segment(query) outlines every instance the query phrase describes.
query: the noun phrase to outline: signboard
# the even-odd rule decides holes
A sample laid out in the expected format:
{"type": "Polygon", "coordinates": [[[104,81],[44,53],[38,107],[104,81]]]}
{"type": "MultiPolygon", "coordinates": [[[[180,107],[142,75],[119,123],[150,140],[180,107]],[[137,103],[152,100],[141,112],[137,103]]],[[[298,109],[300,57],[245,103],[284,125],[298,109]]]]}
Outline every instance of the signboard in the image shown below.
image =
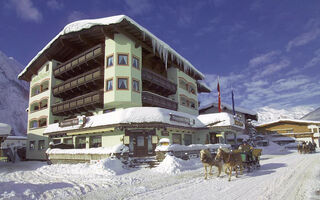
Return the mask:
{"type": "Polygon", "coordinates": [[[59,127],[65,127],[69,126],[78,125],[79,121],[79,119],[77,118],[73,118],[75,119],[71,119],[65,120],[61,122],[59,122],[59,127]]]}
{"type": "Polygon", "coordinates": [[[158,136],[152,136],[152,144],[157,144],[158,142],[158,136]]]}
{"type": "Polygon", "coordinates": [[[124,136],[123,139],[123,144],[130,144],[130,136],[124,136]]]}
{"type": "Polygon", "coordinates": [[[173,121],[186,124],[190,125],[190,119],[185,117],[172,114],[170,114],[170,120],[173,121]]]}
{"type": "Polygon", "coordinates": [[[86,122],[86,117],[84,116],[79,116],[79,117],[71,119],[65,120],[61,122],[59,122],[59,127],[64,127],[78,125],[84,125],[86,122]]]}

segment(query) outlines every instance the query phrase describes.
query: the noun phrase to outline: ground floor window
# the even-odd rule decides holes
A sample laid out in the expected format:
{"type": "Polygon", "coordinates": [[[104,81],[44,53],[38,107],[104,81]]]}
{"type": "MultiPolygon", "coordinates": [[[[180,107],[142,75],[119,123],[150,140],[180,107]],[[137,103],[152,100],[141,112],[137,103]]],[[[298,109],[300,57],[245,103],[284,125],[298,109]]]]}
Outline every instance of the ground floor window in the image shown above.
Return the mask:
{"type": "Polygon", "coordinates": [[[182,144],[181,134],[172,134],[172,143],[175,144],[182,144]]]}
{"type": "Polygon", "coordinates": [[[73,144],[73,142],[72,138],[65,138],[63,141],[63,143],[68,144],[73,144]]]}
{"type": "Polygon", "coordinates": [[[45,140],[39,140],[38,143],[38,150],[42,150],[45,149],[45,140]]]}
{"type": "Polygon", "coordinates": [[[77,139],[77,143],[76,148],[78,148],[82,149],[86,148],[86,137],[78,137],[77,139]]]}
{"type": "Polygon", "coordinates": [[[53,139],[53,143],[56,144],[57,144],[61,143],[61,139],[53,139]]]}
{"type": "Polygon", "coordinates": [[[186,134],[184,136],[184,143],[185,145],[189,145],[192,144],[192,135],[186,134]]]}
{"type": "Polygon", "coordinates": [[[91,136],[90,139],[90,148],[95,147],[101,147],[102,145],[102,140],[101,136],[91,136]]]}
{"type": "Polygon", "coordinates": [[[30,141],[29,144],[29,148],[30,150],[34,150],[35,148],[35,141],[30,141]]]}

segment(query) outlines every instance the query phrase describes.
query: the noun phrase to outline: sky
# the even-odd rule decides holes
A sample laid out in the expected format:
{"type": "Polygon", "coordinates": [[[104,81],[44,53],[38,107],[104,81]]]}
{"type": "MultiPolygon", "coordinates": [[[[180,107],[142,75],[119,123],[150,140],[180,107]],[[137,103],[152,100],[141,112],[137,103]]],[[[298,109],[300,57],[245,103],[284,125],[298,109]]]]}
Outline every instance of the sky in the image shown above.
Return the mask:
{"type": "Polygon", "coordinates": [[[56,35],[62,30],[65,25],[76,20],[105,17],[122,14],[127,15],[172,47],[189,61],[206,76],[205,82],[213,91],[209,94],[201,94],[199,98],[202,106],[217,101],[217,77],[220,76],[220,82],[222,102],[231,104],[231,90],[235,91],[235,105],[254,110],[267,106],[277,109],[320,107],[320,1],[314,0],[271,0],[267,1],[257,0],[253,1],[245,0],[205,0],[201,1],[187,0],[90,0],[71,0],[67,1],[57,0],[1,0],[0,5],[0,50],[9,56],[13,57],[24,66],[56,35]]]}

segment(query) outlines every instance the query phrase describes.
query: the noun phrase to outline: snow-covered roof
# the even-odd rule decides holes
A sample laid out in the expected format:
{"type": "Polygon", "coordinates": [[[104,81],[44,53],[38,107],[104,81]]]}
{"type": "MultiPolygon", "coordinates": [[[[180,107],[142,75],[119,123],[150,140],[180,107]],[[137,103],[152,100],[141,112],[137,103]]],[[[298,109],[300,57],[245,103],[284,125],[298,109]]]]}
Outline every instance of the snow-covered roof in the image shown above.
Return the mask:
{"type": "Polygon", "coordinates": [[[275,141],[295,141],[295,138],[289,137],[274,137],[270,140],[275,141]]]}
{"type": "Polygon", "coordinates": [[[5,136],[9,135],[11,131],[11,126],[7,124],[3,123],[0,123],[0,135],[5,136]]]}
{"type": "MultiPolygon", "coordinates": [[[[121,109],[108,113],[87,117],[86,124],[81,128],[87,128],[118,124],[143,123],[163,123],[180,126],[197,128],[201,128],[206,126],[197,118],[197,116],[184,113],[156,107],[133,107],[131,108],[121,109]],[[170,120],[170,114],[190,119],[191,123],[188,124],[176,121],[170,120]]],[[[50,124],[45,130],[44,133],[60,132],[62,131],[75,130],[80,128],[80,125],[77,125],[65,127],[59,127],[59,123],[50,124]]]]}
{"type": "Polygon", "coordinates": [[[185,145],[176,144],[173,144],[169,145],[160,145],[156,147],[155,151],[192,151],[206,149],[210,149],[227,148],[231,148],[231,145],[229,144],[205,144],[207,145],[201,144],[192,144],[187,146],[185,145]]]}
{"type": "Polygon", "coordinates": [[[23,136],[9,136],[8,135],[7,140],[27,140],[27,137],[23,136]]]}
{"type": "Polygon", "coordinates": [[[132,24],[140,30],[145,38],[148,37],[151,39],[154,53],[156,50],[164,61],[167,67],[168,53],[172,54],[170,59],[173,61],[176,60],[179,65],[181,64],[184,68],[186,70],[190,68],[203,79],[204,75],[199,71],[186,59],[178,53],[172,48],[167,44],[154,35],[129,17],[124,15],[118,15],[114,16],[103,18],[82,20],[73,22],[65,26],[63,30],[57,35],[32,59],[24,69],[18,76],[18,79],[25,74],[28,69],[39,57],[45,50],[50,48],[54,41],[56,41],[60,36],[75,32],[78,32],[85,29],[90,29],[91,27],[99,25],[104,26],[114,24],[118,24],[124,20],[126,20],[132,24]]]}
{"type": "MultiPolygon", "coordinates": [[[[251,115],[257,115],[257,112],[255,112],[250,110],[235,106],[235,111],[238,112],[251,115]]],[[[200,106],[199,110],[202,110],[207,109],[211,107],[218,107],[218,103],[212,103],[204,106],[200,106]]],[[[232,105],[227,104],[225,103],[221,103],[221,106],[222,108],[225,107],[229,110],[233,110],[232,105]]]]}
{"type": "Polygon", "coordinates": [[[201,122],[207,126],[213,127],[226,126],[236,126],[242,128],[244,128],[244,125],[240,127],[241,126],[236,125],[235,122],[233,115],[230,114],[225,112],[219,112],[221,113],[217,113],[203,114],[198,116],[198,118],[201,122]]]}
{"type": "Polygon", "coordinates": [[[211,92],[211,89],[204,81],[198,80],[197,83],[199,86],[200,87],[201,87],[208,91],[209,92],[211,92]]]}
{"type": "Polygon", "coordinates": [[[320,126],[320,121],[312,121],[306,120],[290,119],[280,119],[273,121],[257,125],[257,127],[262,127],[273,124],[281,122],[292,122],[297,123],[312,124],[319,124],[320,126]]]}

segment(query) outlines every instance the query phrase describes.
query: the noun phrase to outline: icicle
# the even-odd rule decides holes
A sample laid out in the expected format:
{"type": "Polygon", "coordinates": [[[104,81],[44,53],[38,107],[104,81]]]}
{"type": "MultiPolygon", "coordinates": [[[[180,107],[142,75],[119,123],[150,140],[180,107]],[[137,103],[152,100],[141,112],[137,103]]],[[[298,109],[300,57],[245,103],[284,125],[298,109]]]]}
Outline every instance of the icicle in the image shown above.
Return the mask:
{"type": "Polygon", "coordinates": [[[157,43],[155,39],[153,37],[152,40],[153,53],[156,54],[156,43],[157,43]]]}
{"type": "Polygon", "coordinates": [[[171,54],[171,60],[173,63],[174,60],[174,56],[172,52],[171,54]]]}
{"type": "Polygon", "coordinates": [[[145,41],[145,39],[146,35],[144,31],[143,32],[143,41],[145,41]]]}
{"type": "Polygon", "coordinates": [[[163,49],[163,57],[165,65],[165,69],[167,70],[167,66],[168,56],[168,49],[164,48],[163,49]]]}

